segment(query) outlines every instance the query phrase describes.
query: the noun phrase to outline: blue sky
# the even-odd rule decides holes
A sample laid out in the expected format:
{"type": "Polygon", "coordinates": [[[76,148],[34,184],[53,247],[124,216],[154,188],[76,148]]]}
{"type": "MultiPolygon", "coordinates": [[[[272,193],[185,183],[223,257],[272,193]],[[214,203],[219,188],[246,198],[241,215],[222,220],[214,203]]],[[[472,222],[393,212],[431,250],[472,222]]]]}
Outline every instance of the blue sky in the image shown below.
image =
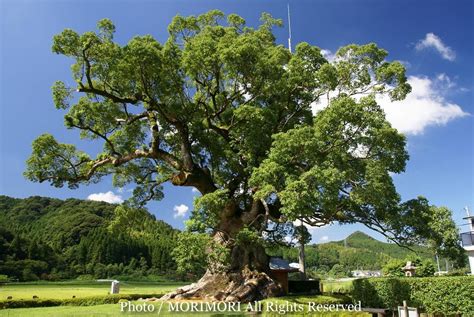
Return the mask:
{"type": "MultiPolygon", "coordinates": [[[[291,1],[293,46],[302,41],[321,47],[329,57],[341,46],[352,43],[363,44],[373,41],[390,52],[388,59],[402,61],[406,66],[414,92],[403,102],[395,104],[379,100],[392,124],[407,135],[410,158],[405,174],[394,175],[395,183],[404,200],[423,195],[433,204],[446,206],[453,210],[456,222],[462,225],[463,209],[466,205],[474,209],[473,128],[474,100],[474,21],[474,6],[472,1],[388,1],[370,0],[354,1],[315,0],[311,1],[291,1]]],[[[78,141],[78,133],[64,128],[63,123],[64,112],[54,109],[50,87],[55,80],[71,81],[70,67],[71,60],[51,53],[52,36],[68,27],[80,32],[94,30],[97,21],[102,18],[111,18],[117,27],[116,40],[123,44],[135,35],[151,34],[161,42],[167,39],[167,25],[176,14],[186,15],[197,14],[216,8],[228,13],[236,13],[244,17],[251,26],[256,26],[261,12],[267,12],[286,21],[286,1],[104,1],[38,1],[0,0],[0,24],[1,28],[0,57],[0,194],[18,197],[37,195],[66,198],[104,197],[110,199],[128,198],[130,187],[120,191],[112,186],[108,178],[99,184],[73,190],[55,188],[48,185],[28,182],[22,176],[32,141],[39,135],[46,132],[53,134],[62,142],[76,144],[82,149],[92,151],[98,146],[85,141],[78,141]]],[[[190,188],[179,188],[165,186],[165,200],[148,205],[150,212],[179,229],[189,213],[183,205],[191,208],[194,195],[190,188]]],[[[359,225],[335,226],[312,230],[314,242],[341,239],[356,230],[370,231],[359,225]]],[[[275,30],[278,42],[287,45],[287,27],[275,30]]]]}

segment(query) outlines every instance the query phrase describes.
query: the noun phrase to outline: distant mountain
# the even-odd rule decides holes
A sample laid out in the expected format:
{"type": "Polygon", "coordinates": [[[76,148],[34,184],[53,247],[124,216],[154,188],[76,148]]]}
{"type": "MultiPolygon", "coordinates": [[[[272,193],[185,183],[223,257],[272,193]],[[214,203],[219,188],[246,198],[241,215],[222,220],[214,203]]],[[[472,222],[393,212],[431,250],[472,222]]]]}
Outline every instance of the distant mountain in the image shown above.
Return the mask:
{"type": "MultiPolygon", "coordinates": [[[[434,258],[427,248],[419,246],[412,246],[411,250],[399,246],[395,244],[382,242],[375,239],[362,232],[358,231],[348,236],[345,240],[309,245],[305,248],[306,266],[309,271],[317,272],[318,275],[333,274],[343,276],[348,272],[356,269],[373,270],[379,270],[386,264],[392,260],[397,259],[403,259],[420,257],[422,259],[430,259],[434,258]]],[[[296,247],[290,248],[285,248],[280,247],[269,250],[269,253],[273,256],[281,256],[292,262],[298,262],[298,250],[296,247]]]]}
{"type": "Polygon", "coordinates": [[[426,247],[418,246],[411,246],[410,249],[399,246],[393,243],[382,242],[360,231],[356,231],[348,236],[345,240],[334,242],[328,242],[331,243],[335,243],[341,246],[345,246],[348,248],[358,249],[375,253],[382,253],[394,258],[400,259],[404,259],[408,256],[415,254],[421,257],[432,257],[431,253],[426,247]]]}

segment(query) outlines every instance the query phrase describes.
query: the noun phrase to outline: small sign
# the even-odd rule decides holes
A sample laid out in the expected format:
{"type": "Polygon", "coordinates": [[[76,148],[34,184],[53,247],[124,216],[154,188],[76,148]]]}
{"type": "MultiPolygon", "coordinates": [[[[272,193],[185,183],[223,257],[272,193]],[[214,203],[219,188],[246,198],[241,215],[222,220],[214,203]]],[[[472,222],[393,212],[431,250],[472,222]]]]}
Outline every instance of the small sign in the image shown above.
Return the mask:
{"type": "Polygon", "coordinates": [[[119,294],[120,286],[120,285],[119,281],[115,281],[117,280],[113,281],[112,280],[111,287],[111,292],[109,293],[114,294],[119,294]]]}

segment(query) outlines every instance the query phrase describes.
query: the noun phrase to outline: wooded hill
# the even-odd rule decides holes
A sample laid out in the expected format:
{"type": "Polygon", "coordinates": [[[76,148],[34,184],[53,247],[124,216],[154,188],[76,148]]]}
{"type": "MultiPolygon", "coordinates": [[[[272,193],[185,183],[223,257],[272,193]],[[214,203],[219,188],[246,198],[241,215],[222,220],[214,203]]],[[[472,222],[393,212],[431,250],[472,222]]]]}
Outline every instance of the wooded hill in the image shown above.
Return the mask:
{"type": "Polygon", "coordinates": [[[123,274],[134,275],[163,274],[174,271],[176,265],[170,255],[175,235],[179,232],[164,222],[157,219],[145,209],[130,209],[103,202],[73,199],[62,200],[36,196],[22,199],[0,196],[0,273],[11,278],[22,280],[75,278],[81,275],[97,278],[104,278],[123,274]]]}
{"type": "MultiPolygon", "coordinates": [[[[305,247],[306,255],[306,267],[313,275],[324,276],[329,275],[335,277],[347,276],[350,271],[359,269],[364,270],[380,270],[385,265],[393,260],[399,260],[419,258],[423,260],[430,260],[434,257],[427,248],[419,246],[411,246],[412,251],[406,248],[401,247],[393,243],[388,243],[377,240],[362,232],[358,231],[348,236],[345,240],[309,245],[305,247]]],[[[271,254],[281,256],[293,262],[298,262],[298,252],[297,248],[279,248],[270,251],[271,254]]]]}
{"type": "MultiPolygon", "coordinates": [[[[87,278],[106,278],[123,275],[139,278],[148,275],[175,275],[176,264],[171,253],[176,244],[179,231],[162,221],[158,220],[145,209],[131,209],[108,203],[75,199],[62,200],[36,196],[23,199],[0,196],[0,273],[14,279],[24,280],[47,279],[51,280],[82,277],[87,278]]],[[[356,232],[341,241],[306,246],[306,262],[308,270],[318,276],[346,276],[348,272],[355,269],[378,270],[392,260],[418,257],[431,260],[432,256],[428,249],[417,246],[413,247],[414,252],[391,243],[381,242],[361,232],[356,232]]],[[[298,262],[298,248],[279,247],[266,250],[272,255],[281,256],[293,262],[298,262]]]]}
{"type": "Polygon", "coordinates": [[[364,257],[370,258],[378,254],[382,254],[395,259],[404,259],[415,254],[418,256],[425,258],[431,258],[432,254],[426,247],[418,246],[411,246],[410,249],[401,247],[393,243],[382,242],[360,231],[356,231],[343,240],[335,242],[331,242],[320,245],[321,248],[327,247],[331,245],[335,245],[343,249],[348,249],[348,252],[353,252],[362,253],[364,257]]]}

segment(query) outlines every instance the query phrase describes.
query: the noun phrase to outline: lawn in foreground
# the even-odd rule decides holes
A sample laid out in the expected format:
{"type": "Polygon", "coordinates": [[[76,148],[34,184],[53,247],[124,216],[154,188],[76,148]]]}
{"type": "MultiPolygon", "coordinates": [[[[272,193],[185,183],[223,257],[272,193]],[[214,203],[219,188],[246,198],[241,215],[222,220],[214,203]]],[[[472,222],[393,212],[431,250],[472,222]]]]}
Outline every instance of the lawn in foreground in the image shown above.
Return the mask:
{"type": "MultiPolygon", "coordinates": [[[[41,308],[10,309],[0,310],[0,316],[18,317],[23,316],[31,317],[54,316],[64,316],[66,317],[79,316],[139,316],[143,315],[148,316],[154,315],[155,316],[211,316],[215,317],[220,316],[251,316],[245,313],[246,309],[246,305],[242,305],[240,312],[222,312],[202,313],[176,312],[170,311],[170,307],[168,302],[147,302],[154,306],[153,311],[145,313],[141,312],[129,313],[120,311],[120,304],[112,304],[82,307],[84,306],[64,306],[41,308]]],[[[300,303],[305,304],[311,301],[329,303],[335,303],[340,302],[340,298],[328,296],[314,296],[310,297],[298,296],[289,296],[287,297],[275,298],[262,301],[262,305],[264,309],[269,302],[275,305],[283,305],[287,303],[300,303]]],[[[334,316],[351,317],[369,317],[370,314],[359,312],[332,312],[322,313],[312,312],[310,316],[317,316],[330,317],[334,316]]],[[[281,312],[273,311],[272,312],[264,311],[260,316],[282,316],[281,312]]],[[[292,313],[290,312],[283,314],[289,316],[308,316],[307,309],[305,309],[305,313],[292,313]]],[[[144,304],[141,301],[134,301],[133,304],[137,305],[144,304]]]]}
{"type": "MultiPolygon", "coordinates": [[[[110,283],[106,282],[79,282],[74,281],[70,282],[33,283],[13,283],[4,285],[0,285],[0,300],[6,300],[9,295],[14,299],[32,299],[35,295],[41,299],[68,299],[74,296],[77,298],[94,296],[107,295],[110,290],[110,283]]],[[[174,290],[179,287],[185,285],[185,283],[161,282],[157,283],[147,282],[120,282],[120,294],[162,294],[174,290]]]]}
{"type": "Polygon", "coordinates": [[[342,279],[338,280],[325,280],[321,281],[322,287],[322,291],[325,293],[350,293],[350,292],[353,288],[353,279],[342,279]]]}

